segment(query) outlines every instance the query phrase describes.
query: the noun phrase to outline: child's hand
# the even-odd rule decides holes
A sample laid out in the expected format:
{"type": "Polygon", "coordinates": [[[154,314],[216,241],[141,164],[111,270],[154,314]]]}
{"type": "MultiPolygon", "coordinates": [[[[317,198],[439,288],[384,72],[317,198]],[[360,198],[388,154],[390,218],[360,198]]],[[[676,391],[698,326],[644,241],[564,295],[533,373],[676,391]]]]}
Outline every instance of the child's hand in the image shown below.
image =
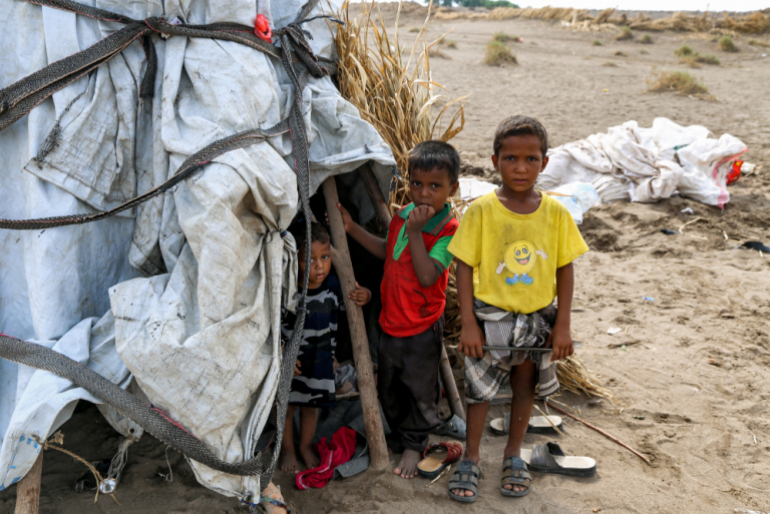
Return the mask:
{"type": "Polygon", "coordinates": [[[483,358],[484,351],[482,347],[485,341],[485,337],[478,324],[474,318],[473,322],[462,326],[460,339],[458,346],[458,351],[470,357],[479,359],[483,358]]]}
{"type": "Polygon", "coordinates": [[[353,221],[351,216],[347,210],[343,207],[341,203],[338,203],[337,206],[341,212],[345,231],[348,232],[355,222],[353,221]]]}
{"type": "Polygon", "coordinates": [[[299,359],[297,359],[295,364],[295,368],[293,376],[297,376],[301,375],[301,369],[300,371],[301,365],[301,363],[299,359]]]}
{"type": "Polygon", "coordinates": [[[360,286],[357,281],[355,284],[355,289],[349,294],[349,298],[353,300],[358,306],[362,306],[367,304],[370,300],[372,295],[371,291],[367,288],[360,286]]]}
{"type": "Polygon", "coordinates": [[[426,205],[421,205],[415,207],[409,215],[407,222],[407,232],[416,233],[420,232],[427,223],[435,214],[433,207],[426,205]]]}
{"type": "Polygon", "coordinates": [[[574,353],[573,343],[569,329],[562,328],[557,324],[553,329],[545,346],[553,348],[552,361],[556,361],[569,356],[574,353]]]}

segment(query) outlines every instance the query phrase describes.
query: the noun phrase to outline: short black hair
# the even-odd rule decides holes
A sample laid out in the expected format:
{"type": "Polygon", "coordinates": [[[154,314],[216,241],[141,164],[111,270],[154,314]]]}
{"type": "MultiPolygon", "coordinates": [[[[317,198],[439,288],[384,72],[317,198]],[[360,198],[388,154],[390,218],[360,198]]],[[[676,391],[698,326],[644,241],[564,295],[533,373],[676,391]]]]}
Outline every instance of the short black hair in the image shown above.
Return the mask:
{"type": "Polygon", "coordinates": [[[451,145],[443,141],[429,140],[417,144],[409,153],[408,158],[408,170],[410,175],[415,170],[429,171],[437,167],[446,171],[449,177],[451,185],[457,183],[459,178],[460,164],[460,157],[456,149],[451,145]]]}
{"type": "Polygon", "coordinates": [[[493,145],[494,155],[498,157],[504,139],[511,136],[526,135],[534,135],[540,139],[542,156],[546,157],[548,146],[548,136],[545,128],[537,119],[521,115],[516,115],[503,120],[498,126],[495,133],[493,145]]]}
{"type": "MultiPolygon", "coordinates": [[[[322,224],[315,222],[311,222],[311,243],[316,242],[326,243],[330,242],[330,237],[328,232],[322,224]]],[[[293,231],[300,257],[304,255],[303,251],[306,241],[306,233],[304,224],[302,224],[293,231]]]]}

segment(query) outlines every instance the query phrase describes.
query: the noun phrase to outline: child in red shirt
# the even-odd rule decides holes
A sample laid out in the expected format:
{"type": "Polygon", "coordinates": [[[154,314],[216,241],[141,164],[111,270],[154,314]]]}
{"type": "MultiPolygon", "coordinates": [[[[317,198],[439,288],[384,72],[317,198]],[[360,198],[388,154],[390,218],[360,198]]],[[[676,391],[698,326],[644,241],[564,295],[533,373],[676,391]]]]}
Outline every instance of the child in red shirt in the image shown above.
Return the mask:
{"type": "Polygon", "coordinates": [[[453,257],[446,249],[459,224],[452,214],[447,199],[457,191],[460,159],[456,150],[449,144],[438,141],[426,141],[419,144],[410,152],[408,165],[412,203],[400,209],[392,219],[386,240],[373,235],[354,222],[348,212],[340,205],[347,233],[373,254],[386,262],[381,288],[382,309],[379,321],[383,332],[379,342],[378,358],[379,362],[378,387],[379,398],[388,423],[399,435],[404,449],[402,457],[393,472],[404,478],[414,478],[423,451],[427,445],[429,433],[440,424],[438,404],[440,395],[439,363],[443,341],[445,295],[448,279],[448,269],[453,257]]]}

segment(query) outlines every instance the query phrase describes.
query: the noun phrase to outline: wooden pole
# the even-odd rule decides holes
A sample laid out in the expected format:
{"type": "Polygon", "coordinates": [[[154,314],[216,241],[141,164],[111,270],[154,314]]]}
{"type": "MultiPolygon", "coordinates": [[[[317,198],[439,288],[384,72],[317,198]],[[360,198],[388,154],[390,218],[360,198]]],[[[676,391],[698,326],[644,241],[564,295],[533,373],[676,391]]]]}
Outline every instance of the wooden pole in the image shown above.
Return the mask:
{"type": "MultiPolygon", "coordinates": [[[[376,213],[382,225],[386,228],[390,225],[392,218],[386,202],[383,196],[371,167],[367,164],[358,169],[376,213]]],[[[459,395],[458,389],[448,359],[446,348],[442,345],[440,364],[440,371],[449,405],[453,413],[465,421],[465,414],[463,405],[459,395]]]]}
{"type": "Polygon", "coordinates": [[[43,459],[43,450],[41,446],[40,452],[33,466],[29,471],[17,484],[17,497],[15,509],[15,514],[37,514],[39,509],[39,501],[41,486],[41,479],[43,459]]]}
{"type": "Polygon", "coordinates": [[[332,259],[340,279],[351,335],[352,346],[367,437],[370,449],[372,467],[376,470],[383,470],[388,466],[389,460],[375,384],[366,328],[362,310],[348,295],[355,289],[355,279],[341,213],[337,207],[339,200],[334,177],[328,177],[323,184],[323,188],[334,247],[332,251],[332,259]]]}
{"type": "Polygon", "coordinates": [[[445,346],[442,343],[441,348],[440,369],[442,380],[449,405],[453,413],[465,421],[465,414],[463,405],[461,400],[459,394],[453,373],[448,358],[445,346]]]}

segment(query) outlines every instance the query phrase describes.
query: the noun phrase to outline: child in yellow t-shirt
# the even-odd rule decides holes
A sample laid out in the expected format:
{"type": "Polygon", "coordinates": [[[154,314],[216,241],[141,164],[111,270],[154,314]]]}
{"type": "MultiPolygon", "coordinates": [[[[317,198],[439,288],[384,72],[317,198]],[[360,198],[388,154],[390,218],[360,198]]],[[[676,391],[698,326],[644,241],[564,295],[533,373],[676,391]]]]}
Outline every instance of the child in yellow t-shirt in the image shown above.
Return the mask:
{"type": "Polygon", "coordinates": [[[456,275],[462,322],[459,350],[465,354],[465,390],[467,405],[467,451],[450,482],[449,494],[455,500],[472,503],[478,497],[479,448],[489,403],[506,379],[510,380],[513,393],[508,440],[504,453],[501,493],[506,496],[524,496],[529,492],[531,481],[526,464],[520,457],[521,444],[527,429],[536,391],[539,397],[546,397],[559,389],[553,362],[573,354],[573,346],[570,331],[570,316],[574,279],[572,262],[588,249],[568,211],[562,204],[534,188],[536,180],[548,162],[546,130],[536,119],[516,115],[503,121],[496,130],[492,160],[504,183],[497,190],[476,200],[468,209],[448,249],[459,260],[456,275]],[[552,353],[521,351],[487,351],[481,346],[524,347],[551,347],[552,353]],[[558,311],[552,303],[558,295],[558,311]]]}

